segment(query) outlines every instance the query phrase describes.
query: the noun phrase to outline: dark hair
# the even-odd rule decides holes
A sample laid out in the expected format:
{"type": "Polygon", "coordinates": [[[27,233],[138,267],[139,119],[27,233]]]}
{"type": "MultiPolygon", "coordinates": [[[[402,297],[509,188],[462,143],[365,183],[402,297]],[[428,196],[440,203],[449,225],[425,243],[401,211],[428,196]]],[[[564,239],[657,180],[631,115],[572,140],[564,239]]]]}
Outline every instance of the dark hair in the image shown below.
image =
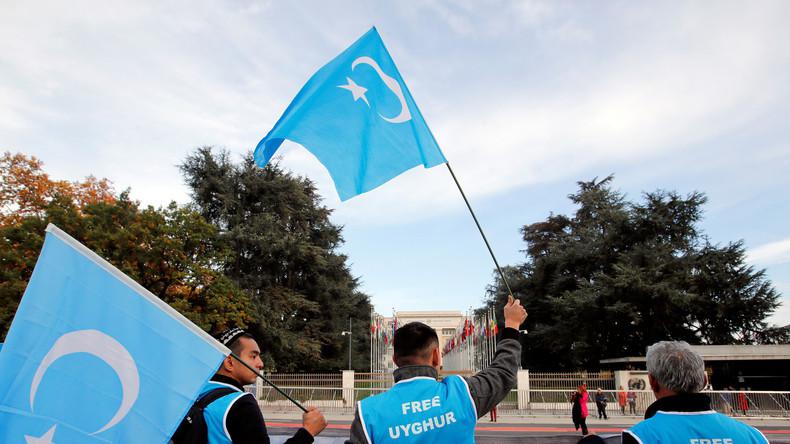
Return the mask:
{"type": "Polygon", "coordinates": [[[241,343],[241,338],[246,338],[250,339],[255,340],[255,337],[250,334],[246,332],[240,335],[231,342],[228,347],[234,354],[238,355],[241,351],[243,347],[241,343]]]}
{"type": "Polygon", "coordinates": [[[396,330],[393,341],[394,355],[395,364],[399,366],[421,364],[430,359],[431,352],[434,346],[438,347],[439,343],[438,337],[435,330],[425,324],[418,322],[412,322],[404,325],[396,330]]]}
{"type": "Polygon", "coordinates": [[[240,339],[243,338],[247,338],[255,340],[254,336],[239,328],[232,328],[227,330],[226,330],[217,336],[218,340],[231,350],[231,352],[238,355],[241,352],[242,346],[240,339]]]}

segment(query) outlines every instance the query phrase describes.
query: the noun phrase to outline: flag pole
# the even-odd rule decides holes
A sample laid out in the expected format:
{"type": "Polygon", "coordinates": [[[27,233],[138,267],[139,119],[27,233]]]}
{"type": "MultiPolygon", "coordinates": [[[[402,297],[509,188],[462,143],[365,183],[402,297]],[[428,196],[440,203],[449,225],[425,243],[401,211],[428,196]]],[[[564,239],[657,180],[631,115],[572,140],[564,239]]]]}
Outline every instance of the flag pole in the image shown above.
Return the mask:
{"type": "Polygon", "coordinates": [[[476,225],[492,258],[498,272],[503,282],[507,289],[509,295],[513,295],[513,293],[488,241],[476,216],[465,194],[448,161],[446,165],[452,177],[464,200],[468,209],[471,214],[476,225]]]}
{"type": "Polygon", "coordinates": [[[304,406],[287,394],[281,389],[267,378],[259,371],[248,364],[234,353],[231,353],[230,356],[232,357],[254,373],[278,392],[290,401],[304,412],[307,412],[307,410],[304,406]]]}

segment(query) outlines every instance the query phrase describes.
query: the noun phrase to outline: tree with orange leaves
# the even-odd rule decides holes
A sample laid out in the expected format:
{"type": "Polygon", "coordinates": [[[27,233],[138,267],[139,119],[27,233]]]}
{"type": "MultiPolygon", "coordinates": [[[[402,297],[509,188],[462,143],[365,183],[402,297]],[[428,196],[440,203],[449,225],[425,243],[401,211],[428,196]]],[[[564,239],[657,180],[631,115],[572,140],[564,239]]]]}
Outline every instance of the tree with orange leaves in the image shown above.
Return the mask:
{"type": "Polygon", "coordinates": [[[21,153],[13,154],[9,152],[5,152],[0,159],[0,227],[18,223],[26,216],[42,216],[46,208],[57,196],[61,196],[74,202],[79,210],[89,204],[101,202],[112,203],[115,199],[111,182],[106,179],[97,179],[93,176],[89,176],[83,181],[75,181],[53,180],[42,170],[43,162],[33,156],[29,157],[21,153]]]}
{"type": "Polygon", "coordinates": [[[186,206],[181,207],[174,203],[165,208],[142,207],[125,192],[115,195],[109,181],[90,176],[83,181],[73,182],[53,180],[42,169],[42,161],[20,154],[5,153],[0,159],[0,304],[0,343],[6,334],[33,270],[43,242],[47,223],[54,223],[207,331],[220,331],[232,326],[245,326],[253,320],[253,305],[248,295],[216,268],[232,254],[227,249],[216,245],[217,231],[200,214],[186,206]]]}

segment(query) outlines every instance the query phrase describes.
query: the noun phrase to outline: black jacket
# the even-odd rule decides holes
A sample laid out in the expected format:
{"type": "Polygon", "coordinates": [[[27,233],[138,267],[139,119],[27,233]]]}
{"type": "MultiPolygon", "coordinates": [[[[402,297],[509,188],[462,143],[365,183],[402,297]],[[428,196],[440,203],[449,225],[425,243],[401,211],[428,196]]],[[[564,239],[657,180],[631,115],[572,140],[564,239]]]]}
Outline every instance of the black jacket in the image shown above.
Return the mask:
{"type": "MultiPolygon", "coordinates": [[[[229,409],[225,422],[227,429],[234,444],[266,444],[270,443],[265,422],[256,399],[251,393],[240,397],[229,409]]],[[[306,429],[300,428],[293,437],[287,440],[285,444],[313,444],[314,438],[306,429]]],[[[211,380],[218,382],[232,385],[242,390],[243,386],[233,379],[222,375],[215,375],[211,380]]]]}

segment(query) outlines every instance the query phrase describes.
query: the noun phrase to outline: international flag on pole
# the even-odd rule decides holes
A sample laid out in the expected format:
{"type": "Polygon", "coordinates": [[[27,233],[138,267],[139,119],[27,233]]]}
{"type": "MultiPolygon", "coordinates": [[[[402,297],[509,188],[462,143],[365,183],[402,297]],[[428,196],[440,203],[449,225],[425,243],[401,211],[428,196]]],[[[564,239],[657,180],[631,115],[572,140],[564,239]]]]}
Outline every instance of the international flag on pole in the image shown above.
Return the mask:
{"type": "Polygon", "coordinates": [[[347,49],[313,75],[299,92],[272,129],[257,145],[254,155],[256,163],[262,167],[268,163],[285,139],[298,143],[314,155],[328,170],[342,201],[375,188],[404,172],[420,164],[427,168],[447,162],[444,157],[380,37],[376,29],[372,28],[347,49]]]}
{"type": "Polygon", "coordinates": [[[0,442],[37,444],[92,443],[166,443],[204,384],[213,374],[229,350],[149,292],[55,226],[50,225],[37,263],[8,333],[0,358],[0,442]]]}

